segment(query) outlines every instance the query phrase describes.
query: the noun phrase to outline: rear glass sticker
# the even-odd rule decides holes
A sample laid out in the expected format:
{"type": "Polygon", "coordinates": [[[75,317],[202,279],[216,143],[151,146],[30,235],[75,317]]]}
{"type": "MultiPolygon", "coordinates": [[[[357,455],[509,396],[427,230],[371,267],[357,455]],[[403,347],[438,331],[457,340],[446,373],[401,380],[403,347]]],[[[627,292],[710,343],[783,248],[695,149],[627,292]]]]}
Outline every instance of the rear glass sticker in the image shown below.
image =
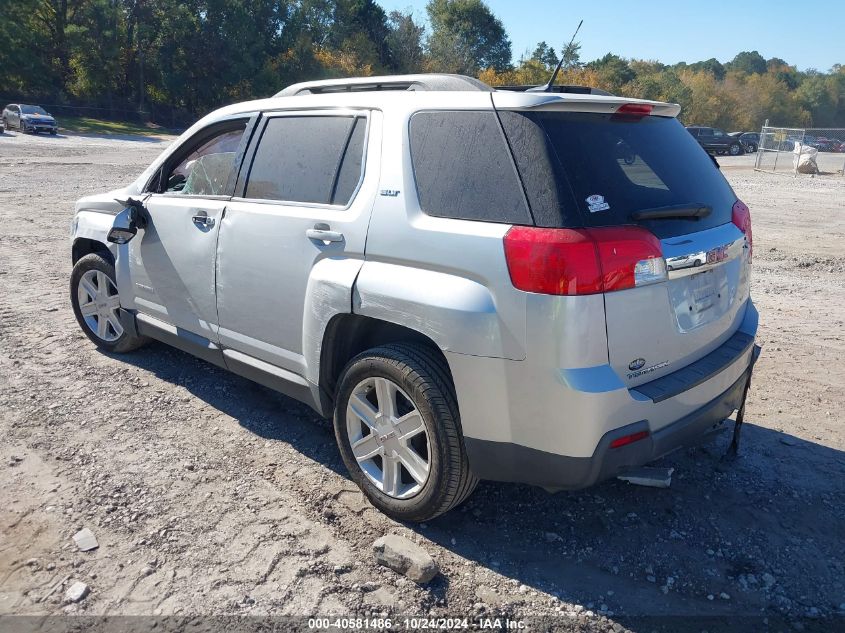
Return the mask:
{"type": "Polygon", "coordinates": [[[609,210],[610,206],[605,200],[603,196],[599,194],[593,194],[586,198],[589,210],[592,213],[609,210]]]}

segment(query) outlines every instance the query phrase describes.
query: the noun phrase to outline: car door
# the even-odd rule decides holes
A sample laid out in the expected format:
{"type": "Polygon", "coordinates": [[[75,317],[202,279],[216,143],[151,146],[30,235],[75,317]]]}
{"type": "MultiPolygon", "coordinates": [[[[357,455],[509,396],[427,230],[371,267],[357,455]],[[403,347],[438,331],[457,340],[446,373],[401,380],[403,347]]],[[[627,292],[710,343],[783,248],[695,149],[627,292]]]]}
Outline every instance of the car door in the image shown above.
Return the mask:
{"type": "Polygon", "coordinates": [[[715,149],[715,140],[714,133],[712,128],[700,128],[698,138],[699,142],[705,149],[710,150],[715,149]]]}
{"type": "MultiPolygon", "coordinates": [[[[326,276],[341,268],[354,280],[355,270],[363,263],[366,234],[378,179],[376,170],[365,170],[365,163],[373,164],[380,151],[380,112],[359,110],[268,113],[254,134],[254,141],[245,158],[235,196],[229,204],[221,228],[218,251],[217,301],[220,342],[227,350],[226,362],[246,362],[238,353],[304,377],[306,370],[303,346],[304,315],[309,285],[321,269],[326,276]]],[[[348,294],[341,299],[348,311],[351,305],[351,281],[348,294]]]]}
{"type": "Polygon", "coordinates": [[[167,330],[179,337],[216,342],[215,260],[219,225],[236,178],[236,169],[245,147],[248,118],[236,118],[215,125],[199,132],[184,143],[151,179],[145,201],[146,225],[128,245],[128,257],[117,273],[122,306],[136,309],[140,322],[167,330]]]}

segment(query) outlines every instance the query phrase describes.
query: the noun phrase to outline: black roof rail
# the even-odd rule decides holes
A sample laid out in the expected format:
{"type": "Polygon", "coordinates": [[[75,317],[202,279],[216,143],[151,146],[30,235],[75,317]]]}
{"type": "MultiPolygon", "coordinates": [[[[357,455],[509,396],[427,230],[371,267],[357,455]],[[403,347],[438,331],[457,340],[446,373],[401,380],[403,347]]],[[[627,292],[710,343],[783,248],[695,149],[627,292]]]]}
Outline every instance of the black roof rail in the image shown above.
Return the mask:
{"type": "Polygon", "coordinates": [[[541,92],[580,94],[589,94],[605,96],[615,96],[608,92],[594,87],[574,85],[554,85],[548,88],[542,85],[510,85],[508,86],[494,86],[495,90],[519,92],[541,92]]]}
{"type": "Polygon", "coordinates": [[[305,82],[290,85],[273,96],[278,97],[313,94],[328,94],[346,92],[361,92],[394,90],[403,91],[473,91],[492,92],[491,87],[475,78],[454,74],[411,74],[401,75],[334,79],[305,82]]]}

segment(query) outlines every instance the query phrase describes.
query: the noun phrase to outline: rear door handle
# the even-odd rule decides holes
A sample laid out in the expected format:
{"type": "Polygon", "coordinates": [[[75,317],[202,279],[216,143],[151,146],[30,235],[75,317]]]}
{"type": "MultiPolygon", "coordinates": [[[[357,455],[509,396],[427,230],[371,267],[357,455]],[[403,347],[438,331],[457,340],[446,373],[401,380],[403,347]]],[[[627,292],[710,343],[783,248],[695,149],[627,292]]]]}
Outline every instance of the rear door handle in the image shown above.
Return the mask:
{"type": "Polygon", "coordinates": [[[330,230],[330,225],[323,223],[316,223],[313,228],[306,230],[306,237],[315,241],[332,242],[339,242],[343,241],[344,235],[340,232],[330,230]]]}

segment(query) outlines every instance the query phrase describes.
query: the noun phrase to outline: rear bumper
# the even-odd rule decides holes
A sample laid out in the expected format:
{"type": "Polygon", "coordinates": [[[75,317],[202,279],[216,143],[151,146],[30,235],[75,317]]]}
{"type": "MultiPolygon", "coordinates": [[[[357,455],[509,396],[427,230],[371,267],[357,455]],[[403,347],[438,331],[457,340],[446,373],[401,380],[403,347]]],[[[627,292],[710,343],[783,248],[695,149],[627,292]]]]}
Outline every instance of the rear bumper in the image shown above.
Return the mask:
{"type": "Polygon", "coordinates": [[[653,432],[646,438],[618,448],[609,447],[614,439],[650,429],[648,421],[643,420],[609,431],[602,436],[592,456],[578,457],[555,454],[511,443],[465,438],[466,449],[472,470],[481,479],[532,484],[552,489],[570,490],[584,488],[617,475],[629,468],[646,464],[676,450],[698,444],[720,430],[726,420],[741,404],[744,388],[760,348],[755,346],[748,368],[728,389],[699,409],[680,419],[653,432]]]}

